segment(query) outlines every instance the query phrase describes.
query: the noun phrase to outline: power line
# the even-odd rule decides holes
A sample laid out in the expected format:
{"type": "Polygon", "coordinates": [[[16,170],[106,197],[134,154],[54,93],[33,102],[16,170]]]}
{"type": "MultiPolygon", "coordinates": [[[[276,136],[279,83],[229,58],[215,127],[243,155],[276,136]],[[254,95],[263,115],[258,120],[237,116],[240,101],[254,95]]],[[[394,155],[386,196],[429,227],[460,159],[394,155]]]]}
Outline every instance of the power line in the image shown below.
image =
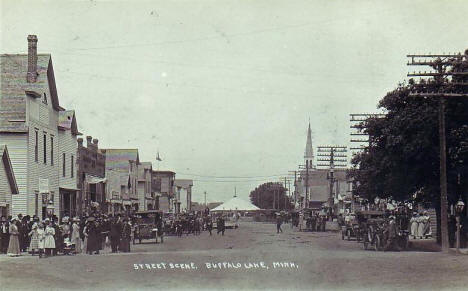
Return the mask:
{"type": "Polygon", "coordinates": [[[241,179],[260,178],[272,178],[284,176],[284,174],[273,175],[259,176],[216,176],[204,175],[188,173],[178,173],[176,174],[184,175],[200,177],[206,178],[210,178],[229,179],[241,179]]]}

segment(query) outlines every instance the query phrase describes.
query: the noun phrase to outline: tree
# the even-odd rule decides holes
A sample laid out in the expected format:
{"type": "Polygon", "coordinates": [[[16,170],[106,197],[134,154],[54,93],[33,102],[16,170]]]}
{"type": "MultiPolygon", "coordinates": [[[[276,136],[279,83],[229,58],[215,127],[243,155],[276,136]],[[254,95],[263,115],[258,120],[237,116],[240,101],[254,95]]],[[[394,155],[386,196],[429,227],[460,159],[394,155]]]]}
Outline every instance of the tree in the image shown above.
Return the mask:
{"type": "MultiPolygon", "coordinates": [[[[378,196],[382,198],[389,197],[401,201],[413,199],[417,202],[424,202],[429,203],[436,209],[439,221],[440,217],[439,152],[438,117],[438,102],[437,98],[410,96],[410,92],[422,86],[427,87],[431,84],[424,80],[418,83],[410,80],[408,84],[400,84],[396,90],[390,92],[379,102],[378,107],[385,110],[387,114],[384,118],[371,118],[360,125],[369,136],[369,147],[363,152],[354,157],[352,162],[354,167],[349,173],[356,183],[355,193],[370,200],[378,196]]],[[[448,199],[449,205],[456,203],[461,193],[466,204],[468,152],[468,98],[460,97],[452,97],[446,100],[446,122],[448,199]],[[462,185],[457,185],[457,177],[459,173],[462,178],[462,185]]],[[[468,61],[466,57],[463,62],[453,69],[467,71],[468,61]]],[[[459,77],[454,81],[463,82],[468,81],[467,75],[459,77]]],[[[467,92],[468,86],[456,87],[463,92],[467,92]]]]}
{"type": "Polygon", "coordinates": [[[250,197],[251,203],[262,209],[275,209],[286,210],[292,208],[291,203],[289,198],[286,194],[287,189],[283,187],[282,183],[269,182],[261,185],[257,187],[250,193],[250,197]]]}

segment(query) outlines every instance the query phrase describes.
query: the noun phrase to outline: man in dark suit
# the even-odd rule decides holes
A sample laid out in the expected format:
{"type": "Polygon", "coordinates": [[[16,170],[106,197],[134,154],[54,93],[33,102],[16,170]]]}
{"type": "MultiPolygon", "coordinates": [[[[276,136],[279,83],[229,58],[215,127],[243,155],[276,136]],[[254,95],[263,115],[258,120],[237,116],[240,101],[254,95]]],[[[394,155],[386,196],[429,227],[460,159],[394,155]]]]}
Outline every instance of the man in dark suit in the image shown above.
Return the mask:
{"type": "Polygon", "coordinates": [[[3,216],[1,217],[0,226],[0,252],[6,254],[7,252],[8,247],[9,243],[9,224],[5,217],[3,216]]]}
{"type": "Polygon", "coordinates": [[[118,251],[118,247],[120,243],[120,239],[122,231],[122,224],[120,215],[117,216],[117,217],[112,220],[110,228],[110,236],[112,253],[116,253],[118,251]]]}
{"type": "Polygon", "coordinates": [[[224,237],[225,227],[225,221],[223,217],[221,216],[219,216],[217,220],[217,234],[219,234],[221,232],[224,237]]]}

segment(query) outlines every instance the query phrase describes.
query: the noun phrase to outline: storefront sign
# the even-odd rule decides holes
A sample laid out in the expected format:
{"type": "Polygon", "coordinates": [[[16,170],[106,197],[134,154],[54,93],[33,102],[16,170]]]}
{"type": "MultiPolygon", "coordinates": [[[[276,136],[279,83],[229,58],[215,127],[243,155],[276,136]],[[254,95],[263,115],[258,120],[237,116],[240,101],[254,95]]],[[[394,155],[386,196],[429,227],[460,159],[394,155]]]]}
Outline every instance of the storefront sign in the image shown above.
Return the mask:
{"type": "Polygon", "coordinates": [[[49,193],[49,179],[45,179],[39,178],[39,193],[49,193]]]}

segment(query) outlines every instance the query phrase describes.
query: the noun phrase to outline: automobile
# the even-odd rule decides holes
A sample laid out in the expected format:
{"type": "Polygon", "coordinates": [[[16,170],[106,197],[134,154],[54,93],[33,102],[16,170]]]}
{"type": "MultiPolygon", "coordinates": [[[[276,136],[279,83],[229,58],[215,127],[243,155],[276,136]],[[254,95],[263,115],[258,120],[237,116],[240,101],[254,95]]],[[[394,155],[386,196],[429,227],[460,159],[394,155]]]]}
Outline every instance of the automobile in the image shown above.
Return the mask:
{"type": "Polygon", "coordinates": [[[356,238],[356,241],[360,242],[362,236],[358,221],[357,222],[355,214],[351,213],[352,214],[346,215],[344,220],[344,224],[342,227],[342,240],[346,239],[345,238],[350,242],[351,238],[356,238]]]}
{"type": "Polygon", "coordinates": [[[158,231],[157,224],[160,219],[162,219],[162,211],[156,210],[150,210],[148,211],[140,211],[135,213],[136,219],[135,240],[138,240],[140,244],[143,239],[156,239],[157,243],[157,239],[158,231]]]}

